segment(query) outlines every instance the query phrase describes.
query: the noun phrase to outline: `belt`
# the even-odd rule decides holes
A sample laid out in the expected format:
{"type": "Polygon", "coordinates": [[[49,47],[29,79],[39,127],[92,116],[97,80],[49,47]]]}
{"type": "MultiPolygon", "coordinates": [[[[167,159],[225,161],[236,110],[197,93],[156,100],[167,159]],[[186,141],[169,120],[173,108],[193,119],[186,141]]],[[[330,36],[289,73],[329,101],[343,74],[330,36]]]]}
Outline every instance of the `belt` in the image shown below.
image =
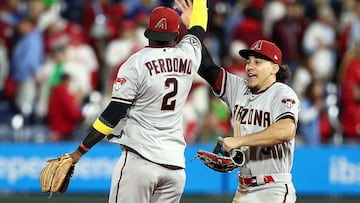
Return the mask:
{"type": "Polygon", "coordinates": [[[260,176],[244,177],[239,175],[239,179],[238,180],[240,184],[240,185],[249,186],[257,186],[269,183],[273,183],[275,182],[273,177],[271,176],[260,176]]]}

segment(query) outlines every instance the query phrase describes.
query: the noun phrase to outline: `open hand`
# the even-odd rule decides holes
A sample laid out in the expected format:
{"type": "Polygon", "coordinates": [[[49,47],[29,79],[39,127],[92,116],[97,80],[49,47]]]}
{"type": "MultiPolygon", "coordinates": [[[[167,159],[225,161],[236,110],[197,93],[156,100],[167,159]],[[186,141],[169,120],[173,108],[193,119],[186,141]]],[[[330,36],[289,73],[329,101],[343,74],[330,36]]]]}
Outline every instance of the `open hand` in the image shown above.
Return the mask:
{"type": "Polygon", "coordinates": [[[174,0],[176,7],[174,5],[174,8],[178,8],[181,12],[181,19],[182,23],[186,26],[187,29],[189,27],[191,15],[192,15],[193,5],[191,1],[192,0],[174,0]]]}

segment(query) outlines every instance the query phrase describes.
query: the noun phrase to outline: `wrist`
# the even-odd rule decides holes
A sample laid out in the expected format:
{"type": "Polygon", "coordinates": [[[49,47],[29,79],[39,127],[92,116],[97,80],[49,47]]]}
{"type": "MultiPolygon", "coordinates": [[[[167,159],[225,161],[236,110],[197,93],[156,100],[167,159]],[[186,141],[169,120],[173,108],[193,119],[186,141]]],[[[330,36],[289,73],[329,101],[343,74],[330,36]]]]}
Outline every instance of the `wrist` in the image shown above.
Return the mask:
{"type": "Polygon", "coordinates": [[[82,155],[88,152],[89,150],[88,146],[87,148],[82,142],[78,147],[77,149],[82,155]]]}

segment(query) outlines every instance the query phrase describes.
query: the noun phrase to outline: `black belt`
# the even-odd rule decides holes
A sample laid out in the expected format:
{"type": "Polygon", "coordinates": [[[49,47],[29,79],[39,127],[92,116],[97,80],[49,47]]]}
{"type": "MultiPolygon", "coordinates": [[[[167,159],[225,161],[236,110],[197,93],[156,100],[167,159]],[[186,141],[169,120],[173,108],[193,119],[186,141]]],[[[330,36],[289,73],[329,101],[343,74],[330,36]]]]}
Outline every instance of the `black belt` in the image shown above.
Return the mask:
{"type": "Polygon", "coordinates": [[[178,170],[183,169],[182,167],[170,165],[157,163],[148,159],[143,156],[138,152],[132,148],[125,145],[121,145],[122,149],[126,151],[131,152],[138,155],[144,159],[151,162],[159,165],[163,167],[167,168],[171,170],[178,170]]]}

